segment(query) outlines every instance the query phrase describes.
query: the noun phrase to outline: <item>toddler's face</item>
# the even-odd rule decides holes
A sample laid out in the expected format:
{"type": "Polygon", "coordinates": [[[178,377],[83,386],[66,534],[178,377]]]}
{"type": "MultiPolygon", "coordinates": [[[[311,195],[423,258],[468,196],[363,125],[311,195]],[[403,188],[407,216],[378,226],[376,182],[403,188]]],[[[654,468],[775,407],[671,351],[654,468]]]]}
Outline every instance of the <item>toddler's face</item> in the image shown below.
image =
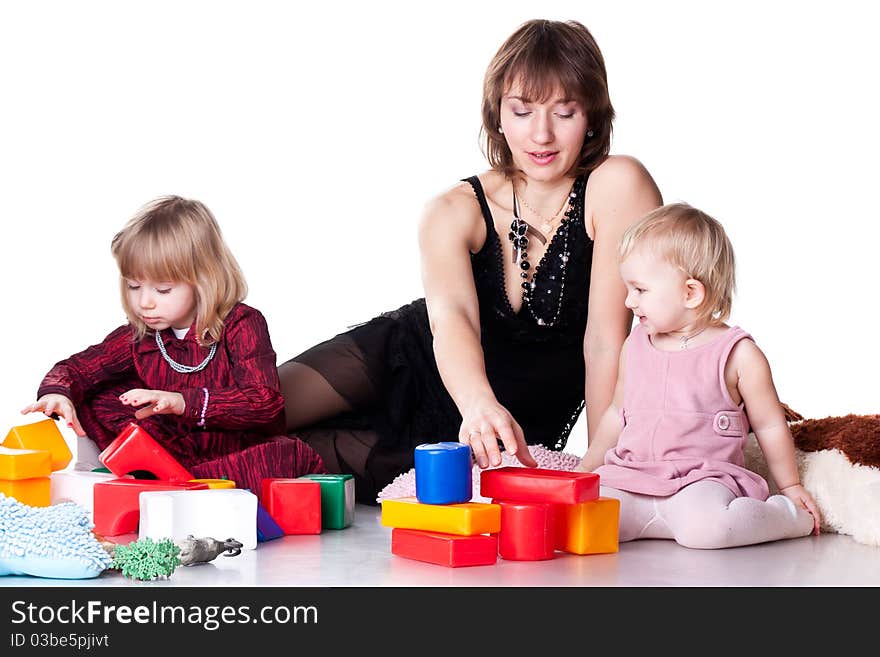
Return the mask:
{"type": "Polygon", "coordinates": [[[680,330],[688,323],[689,318],[688,309],[685,304],[687,299],[687,276],[681,269],[644,248],[635,248],[620,264],[620,272],[627,289],[626,305],[634,314],[650,335],[680,330]]]}
{"type": "Polygon", "coordinates": [[[126,278],[126,295],[130,307],[151,330],[160,331],[169,327],[180,329],[189,328],[195,319],[196,312],[195,289],[191,284],[180,282],[166,282],[126,278]]]}

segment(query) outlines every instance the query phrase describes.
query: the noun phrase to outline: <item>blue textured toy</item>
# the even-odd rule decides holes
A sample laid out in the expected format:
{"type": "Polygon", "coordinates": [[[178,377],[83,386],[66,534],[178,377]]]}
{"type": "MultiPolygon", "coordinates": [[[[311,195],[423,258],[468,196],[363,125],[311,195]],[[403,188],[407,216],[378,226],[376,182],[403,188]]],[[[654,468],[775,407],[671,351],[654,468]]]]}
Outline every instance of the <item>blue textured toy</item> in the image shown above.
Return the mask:
{"type": "Polygon", "coordinates": [[[21,575],[62,579],[76,579],[95,578],[110,566],[112,559],[91,531],[94,526],[83,507],[70,501],[47,507],[33,507],[0,493],[0,576],[21,575]]]}
{"type": "Polygon", "coordinates": [[[414,449],[416,489],[416,496],[419,502],[427,504],[449,504],[467,502],[472,498],[472,472],[471,451],[468,446],[454,442],[424,443],[414,449]]]}

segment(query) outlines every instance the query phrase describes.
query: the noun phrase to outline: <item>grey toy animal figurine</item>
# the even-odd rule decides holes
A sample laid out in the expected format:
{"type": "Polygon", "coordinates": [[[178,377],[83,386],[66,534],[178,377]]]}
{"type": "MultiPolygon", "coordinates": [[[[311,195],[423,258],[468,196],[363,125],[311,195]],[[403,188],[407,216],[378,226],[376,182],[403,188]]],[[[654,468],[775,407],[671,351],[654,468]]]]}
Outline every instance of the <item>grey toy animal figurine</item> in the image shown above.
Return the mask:
{"type": "Polygon", "coordinates": [[[180,549],[179,557],[181,564],[185,566],[212,561],[221,554],[228,557],[239,555],[244,544],[232,538],[222,541],[209,537],[195,538],[189,534],[186,539],[175,541],[180,549]]]}

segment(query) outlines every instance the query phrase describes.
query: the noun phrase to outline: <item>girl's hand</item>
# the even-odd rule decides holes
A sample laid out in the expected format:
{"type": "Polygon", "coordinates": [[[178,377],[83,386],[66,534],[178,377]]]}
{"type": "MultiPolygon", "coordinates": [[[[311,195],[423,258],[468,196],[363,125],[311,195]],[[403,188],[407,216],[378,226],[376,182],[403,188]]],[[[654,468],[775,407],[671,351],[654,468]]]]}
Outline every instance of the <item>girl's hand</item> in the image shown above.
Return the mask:
{"type": "Polygon", "coordinates": [[[124,405],[137,406],[147,405],[137,410],[135,416],[138,420],[157,414],[169,414],[182,415],[185,411],[185,401],[181,393],[156,390],[132,389],[120,395],[119,399],[124,405]]]}
{"type": "Polygon", "coordinates": [[[813,534],[819,535],[820,529],[821,515],[817,505],[808,491],[801,485],[801,484],[797,484],[784,488],[780,492],[794,502],[796,506],[805,508],[814,518],[814,529],[813,534]]]}
{"type": "Polygon", "coordinates": [[[72,428],[77,436],[85,436],[85,433],[78,420],[73,403],[67,396],[59,394],[51,393],[42,396],[37,401],[22,409],[21,413],[26,414],[34,412],[43,412],[47,417],[59,416],[65,420],[68,427],[72,428]]]}
{"type": "Polygon", "coordinates": [[[536,467],[537,463],[532,456],[527,447],[522,429],[507,410],[494,399],[482,398],[472,404],[465,411],[459,434],[459,442],[470,446],[479,467],[485,468],[491,465],[496,466],[502,463],[498,440],[501,440],[507,452],[515,456],[525,467],[536,467]]]}

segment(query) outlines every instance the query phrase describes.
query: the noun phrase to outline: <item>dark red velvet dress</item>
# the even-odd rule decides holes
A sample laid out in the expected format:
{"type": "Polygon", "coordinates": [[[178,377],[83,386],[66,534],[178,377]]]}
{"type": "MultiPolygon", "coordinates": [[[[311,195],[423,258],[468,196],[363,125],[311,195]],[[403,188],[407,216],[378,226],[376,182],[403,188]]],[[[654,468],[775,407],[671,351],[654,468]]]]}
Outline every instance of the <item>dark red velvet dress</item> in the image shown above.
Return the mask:
{"type": "MultiPolygon", "coordinates": [[[[87,435],[103,450],[130,422],[135,421],[198,478],[228,478],[258,494],[262,477],[293,477],[326,471],[318,453],[297,438],[285,435],[284,406],[276,366],[276,355],[272,347],[265,317],[257,310],[239,302],[228,314],[216,354],[201,372],[177,373],[163,357],[152,333],[134,342],[132,327],[127,324],[114,330],[100,343],[57,363],[42,381],[37,396],[56,392],[72,399],[79,420],[87,435]],[[183,416],[167,414],[134,420],[135,408],[121,404],[118,395],[135,388],[181,392],[187,405],[183,416]],[[209,400],[204,414],[205,426],[199,427],[206,388],[209,400]]],[[[160,332],[168,356],[181,365],[197,365],[203,361],[210,350],[198,344],[193,326],[183,339],[177,339],[170,328],[160,332]]]]}

